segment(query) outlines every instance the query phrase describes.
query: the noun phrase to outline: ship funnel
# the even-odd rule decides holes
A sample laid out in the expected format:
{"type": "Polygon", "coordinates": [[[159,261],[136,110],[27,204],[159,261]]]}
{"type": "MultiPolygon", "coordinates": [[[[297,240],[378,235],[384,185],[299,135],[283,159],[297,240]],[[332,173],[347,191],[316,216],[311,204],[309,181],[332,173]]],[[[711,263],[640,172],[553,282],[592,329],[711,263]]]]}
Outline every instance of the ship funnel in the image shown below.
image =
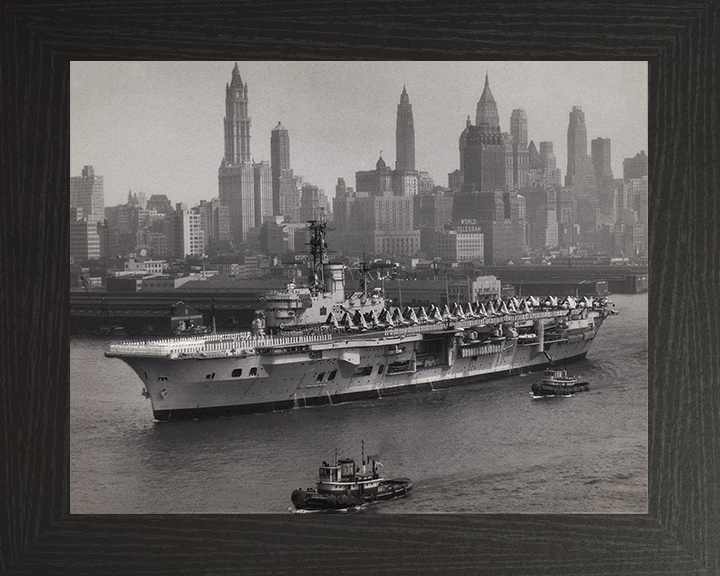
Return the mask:
{"type": "Polygon", "coordinates": [[[344,270],[342,264],[324,264],[324,273],[325,287],[326,291],[331,293],[340,292],[344,298],[344,270]]]}

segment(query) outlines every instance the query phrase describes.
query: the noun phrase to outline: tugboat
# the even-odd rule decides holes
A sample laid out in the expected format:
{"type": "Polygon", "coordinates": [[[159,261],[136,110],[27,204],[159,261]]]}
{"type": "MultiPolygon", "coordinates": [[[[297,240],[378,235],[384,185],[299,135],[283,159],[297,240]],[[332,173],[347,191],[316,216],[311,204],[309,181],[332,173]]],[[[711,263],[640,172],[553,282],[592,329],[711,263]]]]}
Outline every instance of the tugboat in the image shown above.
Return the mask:
{"type": "Polygon", "coordinates": [[[406,495],[412,489],[412,483],[408,478],[384,479],[378,474],[378,465],[383,465],[373,457],[365,459],[363,442],[362,466],[358,466],[352,458],[335,459],[332,464],[324,461],[319,470],[319,478],[315,488],[293,490],[291,498],[296,509],[309,510],[338,510],[345,509],[368,502],[387,500],[406,495]]]}
{"type": "Polygon", "coordinates": [[[549,369],[544,372],[544,377],[540,383],[533,383],[531,389],[534,397],[552,396],[561,395],[571,395],[577,392],[585,391],[589,389],[589,382],[578,382],[576,378],[568,375],[566,370],[562,369],[549,369]]]}

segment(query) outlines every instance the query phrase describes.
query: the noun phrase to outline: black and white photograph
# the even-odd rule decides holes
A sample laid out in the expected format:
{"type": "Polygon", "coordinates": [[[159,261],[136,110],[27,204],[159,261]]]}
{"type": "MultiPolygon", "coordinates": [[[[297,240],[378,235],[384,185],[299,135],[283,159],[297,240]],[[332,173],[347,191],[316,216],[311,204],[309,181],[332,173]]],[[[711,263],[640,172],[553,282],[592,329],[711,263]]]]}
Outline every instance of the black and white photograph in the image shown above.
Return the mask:
{"type": "Polygon", "coordinates": [[[70,65],[70,512],[76,514],[252,513],[439,514],[644,514],[648,513],[648,69],[644,61],[586,62],[293,62],[271,61],[170,62],[78,62],[70,65]]]}
{"type": "Polygon", "coordinates": [[[567,3],[287,2],[148,2],[34,3],[7,0],[0,5],[0,261],[0,351],[0,574],[90,576],[230,574],[464,574],[556,576],[649,574],[710,576],[720,570],[720,403],[717,307],[720,272],[720,128],[718,124],[720,0],[567,3]]]}

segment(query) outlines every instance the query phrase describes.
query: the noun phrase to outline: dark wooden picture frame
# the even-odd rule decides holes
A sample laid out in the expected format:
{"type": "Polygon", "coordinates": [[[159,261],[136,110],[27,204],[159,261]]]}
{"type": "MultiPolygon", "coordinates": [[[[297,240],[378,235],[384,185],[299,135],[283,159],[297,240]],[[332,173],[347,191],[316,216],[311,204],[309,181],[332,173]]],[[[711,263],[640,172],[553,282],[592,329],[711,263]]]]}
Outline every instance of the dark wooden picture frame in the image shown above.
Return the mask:
{"type": "Polygon", "coordinates": [[[717,313],[720,296],[719,188],[720,176],[720,13],[718,0],[666,4],[645,0],[634,3],[501,3],[357,2],[323,3],[151,1],[139,4],[104,1],[81,4],[23,3],[13,0],[0,4],[0,188],[4,202],[0,211],[1,299],[0,406],[0,572],[10,574],[312,574],[445,573],[554,575],[603,574],[720,574],[720,324],[717,313]],[[549,515],[386,516],[380,515],[190,516],[86,516],[69,514],[69,228],[68,205],[69,129],[69,62],[73,60],[194,59],[285,59],[648,60],[650,75],[650,213],[651,279],[649,323],[649,515],[549,515]]]}

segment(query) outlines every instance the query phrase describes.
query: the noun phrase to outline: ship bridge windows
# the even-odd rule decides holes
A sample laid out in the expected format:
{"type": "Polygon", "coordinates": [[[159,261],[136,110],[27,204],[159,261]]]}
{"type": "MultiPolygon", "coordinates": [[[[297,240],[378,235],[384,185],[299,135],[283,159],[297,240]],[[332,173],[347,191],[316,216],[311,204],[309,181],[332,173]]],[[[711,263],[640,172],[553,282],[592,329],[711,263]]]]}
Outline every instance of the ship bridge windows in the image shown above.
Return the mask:
{"type": "Polygon", "coordinates": [[[250,369],[249,376],[254,377],[258,376],[257,375],[257,367],[251,367],[250,369]]]}
{"type": "Polygon", "coordinates": [[[335,379],[337,372],[337,370],[335,369],[331,371],[328,377],[328,381],[331,381],[335,379]]]}
{"type": "Polygon", "coordinates": [[[233,370],[231,376],[234,377],[241,377],[242,375],[242,368],[237,368],[233,370]]]}
{"type": "Polygon", "coordinates": [[[384,367],[384,364],[378,366],[378,375],[382,375],[384,371],[385,365],[384,367]]]}
{"type": "Polygon", "coordinates": [[[325,375],[325,372],[320,372],[322,373],[319,373],[316,379],[317,382],[321,382],[323,379],[325,375]]]}
{"type": "Polygon", "coordinates": [[[368,376],[372,374],[373,367],[371,366],[365,366],[361,367],[358,367],[355,371],[354,376],[368,376]]]}

